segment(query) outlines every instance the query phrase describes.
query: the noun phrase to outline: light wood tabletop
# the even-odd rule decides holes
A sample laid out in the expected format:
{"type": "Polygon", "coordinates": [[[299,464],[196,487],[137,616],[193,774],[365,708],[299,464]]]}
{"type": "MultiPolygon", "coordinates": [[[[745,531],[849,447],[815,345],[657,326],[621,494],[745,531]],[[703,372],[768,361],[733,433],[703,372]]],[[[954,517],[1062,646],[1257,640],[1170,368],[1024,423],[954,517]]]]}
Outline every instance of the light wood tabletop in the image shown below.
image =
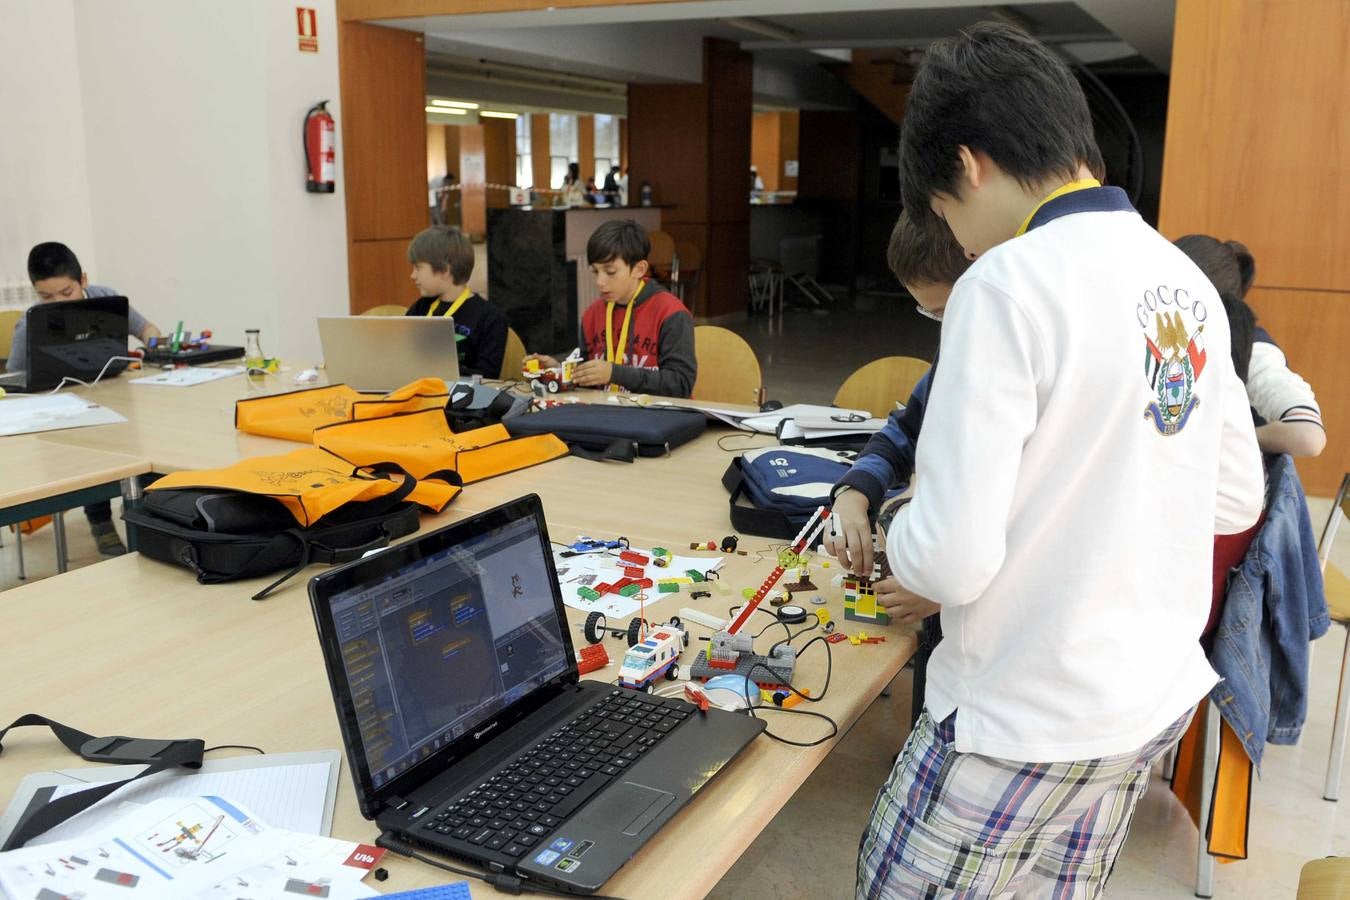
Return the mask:
{"type": "Polygon", "coordinates": [[[38,435],[0,436],[0,510],[74,491],[115,482],[152,471],[149,460],[145,457],[45,441],[38,435]]]}
{"type": "MultiPolygon", "coordinates": [[[[3,715],[39,712],[91,733],[203,738],[211,744],[253,744],[274,753],[342,747],[305,586],[307,571],[261,603],[248,598],[265,580],[199,587],[188,572],[133,554],[0,594],[10,649],[0,657],[0,683],[24,685],[3,715]]],[[[553,540],[626,535],[635,546],[662,545],[685,555],[717,556],[689,551],[689,541],[718,540],[732,532],[721,474],[734,454],[718,448],[718,438],[735,432],[711,431],[667,457],[628,464],[568,458],[468,486],[442,514],[423,518],[423,532],[530,492],[540,494],[553,540]]],[[[760,736],[603,888],[603,893],[627,898],[705,896],[813,771],[827,761],[836,740],[801,749],[760,736]]],[[[142,449],[158,471],[227,463],[258,446],[277,453],[297,445],[236,435],[232,426],[232,399],[243,394],[238,378],[189,390],[100,385],[95,399],[128,417],[129,423],[66,436],[98,446],[97,432],[107,432],[109,446],[142,449]]],[[[866,626],[867,632],[886,636],[884,644],[831,645],[829,692],[812,709],[834,718],[842,735],[893,678],[915,650],[913,635],[900,627],[866,626]]],[[[769,540],[742,536],[743,555],[729,555],[712,597],[693,602],[684,591],[647,605],[648,620],[665,619],[686,605],[725,617],[744,587],[757,585],[774,565],[769,540]]],[[[27,772],[80,765],[50,734],[25,728],[7,738],[0,762],[0,793],[9,796],[27,772]]],[[[336,837],[372,842],[378,831],[360,815],[344,760],[333,831],[336,837]]],[[[392,892],[456,879],[420,863],[385,857],[390,876],[378,889],[392,892]]],[[[819,719],[771,711],[764,714],[774,735],[810,742],[829,730],[819,719]]],[[[817,696],[826,681],[827,655],[817,643],[800,657],[796,682],[817,696]]],[[[811,569],[832,617],[851,634],[859,623],[843,621],[842,592],[829,582],[838,567],[811,569]]],[[[612,665],[593,676],[613,681],[625,645],[606,638],[612,665]]],[[[692,641],[683,663],[690,662],[710,630],[690,623],[692,641]]],[[[575,643],[582,645],[580,612],[568,609],[575,643]]],[[[766,647],[782,629],[775,625],[761,639],[766,647]]],[[[477,882],[474,897],[496,894],[477,882]]]]}

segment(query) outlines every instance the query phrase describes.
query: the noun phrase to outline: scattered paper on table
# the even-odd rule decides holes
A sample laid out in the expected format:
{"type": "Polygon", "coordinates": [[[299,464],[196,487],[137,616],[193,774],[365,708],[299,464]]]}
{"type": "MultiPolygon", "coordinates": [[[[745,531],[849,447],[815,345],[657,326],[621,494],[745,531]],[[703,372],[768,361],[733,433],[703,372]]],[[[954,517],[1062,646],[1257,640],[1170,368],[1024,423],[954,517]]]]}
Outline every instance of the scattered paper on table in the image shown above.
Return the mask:
{"type": "Polygon", "coordinates": [[[178,368],[131,380],[130,384],[145,385],[158,385],[184,387],[202,384],[241,374],[245,371],[243,366],[198,367],[178,368]]]}
{"type": "Polygon", "coordinates": [[[73,394],[66,393],[8,397],[0,400],[0,435],[13,435],[126,422],[124,417],[113,411],[73,394]]]}
{"type": "Polygon", "coordinates": [[[374,896],[375,892],[360,883],[384,853],[374,846],[271,828],[246,808],[217,796],[163,799],[145,805],[123,804],[116,819],[96,833],[57,843],[24,848],[0,854],[0,886],[12,897],[79,897],[83,900],[110,898],[218,898],[222,900],[284,900],[297,894],[333,899],[374,896]]]}
{"type": "MultiPolygon", "coordinates": [[[[593,587],[599,583],[613,584],[625,577],[624,569],[632,565],[619,559],[620,550],[600,551],[565,557],[561,556],[562,550],[554,549],[555,563],[565,605],[586,612],[598,611],[615,620],[632,618],[644,604],[636,595],[628,598],[616,593],[606,593],[597,600],[586,600],[578,592],[581,587],[593,587]]],[[[672,556],[669,566],[659,567],[649,562],[644,568],[644,577],[653,580],[653,586],[645,591],[645,604],[649,605],[676,594],[662,594],[655,585],[662,580],[688,578],[687,571],[691,569],[704,573],[720,569],[724,557],[698,557],[672,556]]],[[[635,552],[651,559],[651,550],[629,548],[635,552]]],[[[683,590],[690,586],[681,584],[683,590]]]]}

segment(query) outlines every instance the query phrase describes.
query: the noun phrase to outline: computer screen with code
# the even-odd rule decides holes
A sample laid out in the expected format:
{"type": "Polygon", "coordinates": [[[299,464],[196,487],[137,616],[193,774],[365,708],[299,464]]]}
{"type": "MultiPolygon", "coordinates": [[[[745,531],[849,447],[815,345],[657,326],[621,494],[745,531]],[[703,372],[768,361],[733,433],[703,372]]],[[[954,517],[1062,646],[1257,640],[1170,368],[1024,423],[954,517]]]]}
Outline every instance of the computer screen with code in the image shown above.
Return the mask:
{"type": "Polygon", "coordinates": [[[568,663],[541,536],[532,517],[496,528],[406,566],[388,578],[337,594],[330,600],[345,670],[373,783],[378,788],[535,689],[566,672],[568,663]]]}

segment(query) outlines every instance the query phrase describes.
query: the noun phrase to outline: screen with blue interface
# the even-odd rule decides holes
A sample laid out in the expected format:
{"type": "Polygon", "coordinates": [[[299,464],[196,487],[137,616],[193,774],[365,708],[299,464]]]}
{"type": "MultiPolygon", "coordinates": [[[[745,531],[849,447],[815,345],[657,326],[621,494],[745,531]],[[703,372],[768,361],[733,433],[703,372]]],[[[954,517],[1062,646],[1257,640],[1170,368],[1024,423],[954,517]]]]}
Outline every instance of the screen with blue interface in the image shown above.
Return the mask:
{"type": "Polygon", "coordinates": [[[532,516],[491,530],[401,568],[390,577],[337,594],[330,601],[346,675],[373,784],[377,788],[476,727],[529,692],[568,671],[568,661],[539,530],[532,516]]]}

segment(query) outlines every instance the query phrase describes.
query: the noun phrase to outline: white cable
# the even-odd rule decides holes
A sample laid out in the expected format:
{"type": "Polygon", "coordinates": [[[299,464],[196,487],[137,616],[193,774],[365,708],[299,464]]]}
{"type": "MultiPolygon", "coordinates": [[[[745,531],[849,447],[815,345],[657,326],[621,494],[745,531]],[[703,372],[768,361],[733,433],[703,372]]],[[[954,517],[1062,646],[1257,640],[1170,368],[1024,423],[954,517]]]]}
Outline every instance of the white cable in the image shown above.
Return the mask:
{"type": "Polygon", "coordinates": [[[48,395],[57,394],[68,382],[80,385],[91,389],[98,384],[113,363],[117,361],[124,361],[134,364],[143,363],[140,358],[121,356],[114,356],[109,358],[99,373],[91,383],[69,376],[64,376],[55,388],[48,392],[48,395]]]}

